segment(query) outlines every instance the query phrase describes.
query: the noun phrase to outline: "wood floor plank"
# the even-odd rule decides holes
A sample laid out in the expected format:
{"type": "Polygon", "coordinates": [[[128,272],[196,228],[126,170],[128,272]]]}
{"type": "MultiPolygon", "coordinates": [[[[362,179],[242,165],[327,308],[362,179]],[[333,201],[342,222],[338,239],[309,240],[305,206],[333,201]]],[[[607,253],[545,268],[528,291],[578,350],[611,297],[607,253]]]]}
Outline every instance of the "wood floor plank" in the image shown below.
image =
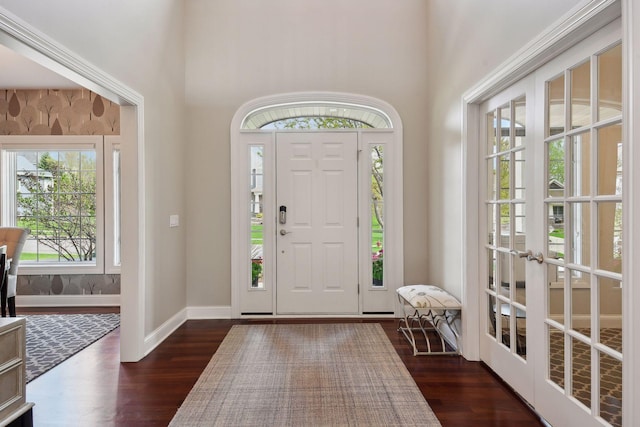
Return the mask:
{"type": "MultiPolygon", "coordinates": [[[[119,363],[119,329],[114,331],[102,339],[27,385],[27,400],[34,402],[34,426],[68,426],[72,425],[93,426],[164,426],[168,424],[233,324],[315,322],[317,318],[275,321],[231,320],[189,320],[139,363],[119,363]]],[[[379,322],[444,427],[487,426],[542,426],[537,416],[500,380],[483,363],[467,361],[457,356],[412,356],[408,346],[397,330],[397,321],[390,319],[328,319],[324,322],[379,322]]]]}

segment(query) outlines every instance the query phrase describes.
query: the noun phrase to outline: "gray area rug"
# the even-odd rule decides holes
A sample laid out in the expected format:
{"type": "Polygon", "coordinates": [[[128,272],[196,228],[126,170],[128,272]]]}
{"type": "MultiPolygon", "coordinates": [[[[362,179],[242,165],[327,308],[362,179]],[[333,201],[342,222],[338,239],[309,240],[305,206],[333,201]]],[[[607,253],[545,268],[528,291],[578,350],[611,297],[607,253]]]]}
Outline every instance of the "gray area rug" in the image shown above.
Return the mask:
{"type": "Polygon", "coordinates": [[[170,426],[430,426],[440,426],[439,422],[379,324],[366,324],[234,325],[226,337],[171,422],[170,426]]]}
{"type": "Polygon", "coordinates": [[[31,381],[88,346],[119,326],[120,318],[119,314],[65,314],[61,315],[31,315],[23,316],[26,320],[26,383],[31,381]]]}

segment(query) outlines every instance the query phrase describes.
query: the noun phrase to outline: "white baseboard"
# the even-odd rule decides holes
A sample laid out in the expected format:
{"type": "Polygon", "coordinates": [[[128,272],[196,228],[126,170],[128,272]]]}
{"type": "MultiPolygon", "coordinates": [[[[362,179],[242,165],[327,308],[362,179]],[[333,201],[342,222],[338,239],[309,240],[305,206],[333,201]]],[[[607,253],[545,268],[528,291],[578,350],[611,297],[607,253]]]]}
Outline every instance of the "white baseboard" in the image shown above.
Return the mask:
{"type": "Polygon", "coordinates": [[[208,307],[188,307],[177,313],[150,334],[145,337],[144,344],[144,356],[148,355],[186,321],[193,319],[231,319],[231,306],[210,306],[208,307]]]}
{"type": "Polygon", "coordinates": [[[149,354],[187,320],[187,310],[183,309],[165,322],[150,334],[145,337],[144,342],[144,354],[145,356],[149,354]]]}
{"type": "Polygon", "coordinates": [[[16,295],[16,307],[61,307],[94,306],[120,306],[120,295],[85,295],[16,295]]]}
{"type": "Polygon", "coordinates": [[[187,319],[231,319],[231,306],[199,306],[197,307],[187,307],[187,319]]]}

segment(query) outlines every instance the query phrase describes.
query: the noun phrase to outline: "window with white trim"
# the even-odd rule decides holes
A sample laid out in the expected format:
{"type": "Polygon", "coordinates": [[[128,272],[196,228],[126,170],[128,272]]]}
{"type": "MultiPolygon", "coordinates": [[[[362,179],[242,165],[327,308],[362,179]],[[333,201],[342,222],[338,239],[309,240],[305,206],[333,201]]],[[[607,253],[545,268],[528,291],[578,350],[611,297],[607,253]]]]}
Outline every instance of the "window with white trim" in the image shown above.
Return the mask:
{"type": "Polygon", "coordinates": [[[30,232],[20,259],[21,274],[117,273],[119,247],[117,227],[119,215],[115,210],[119,169],[115,167],[115,144],[104,144],[104,136],[45,136],[41,137],[21,136],[5,136],[0,138],[1,162],[0,176],[2,195],[0,202],[2,206],[0,222],[3,226],[14,226],[28,228],[30,232]],[[105,213],[109,209],[109,226],[105,227],[105,213]]]}

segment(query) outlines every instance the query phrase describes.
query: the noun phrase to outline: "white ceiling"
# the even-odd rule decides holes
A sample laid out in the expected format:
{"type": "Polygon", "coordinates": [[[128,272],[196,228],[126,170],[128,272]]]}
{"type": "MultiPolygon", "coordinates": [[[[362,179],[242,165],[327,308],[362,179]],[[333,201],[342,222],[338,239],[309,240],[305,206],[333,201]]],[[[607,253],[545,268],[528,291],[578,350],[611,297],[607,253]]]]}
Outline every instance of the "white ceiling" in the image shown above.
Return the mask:
{"type": "Polygon", "coordinates": [[[79,85],[40,65],[4,46],[0,44],[0,89],[60,89],[79,88],[79,85]]]}

